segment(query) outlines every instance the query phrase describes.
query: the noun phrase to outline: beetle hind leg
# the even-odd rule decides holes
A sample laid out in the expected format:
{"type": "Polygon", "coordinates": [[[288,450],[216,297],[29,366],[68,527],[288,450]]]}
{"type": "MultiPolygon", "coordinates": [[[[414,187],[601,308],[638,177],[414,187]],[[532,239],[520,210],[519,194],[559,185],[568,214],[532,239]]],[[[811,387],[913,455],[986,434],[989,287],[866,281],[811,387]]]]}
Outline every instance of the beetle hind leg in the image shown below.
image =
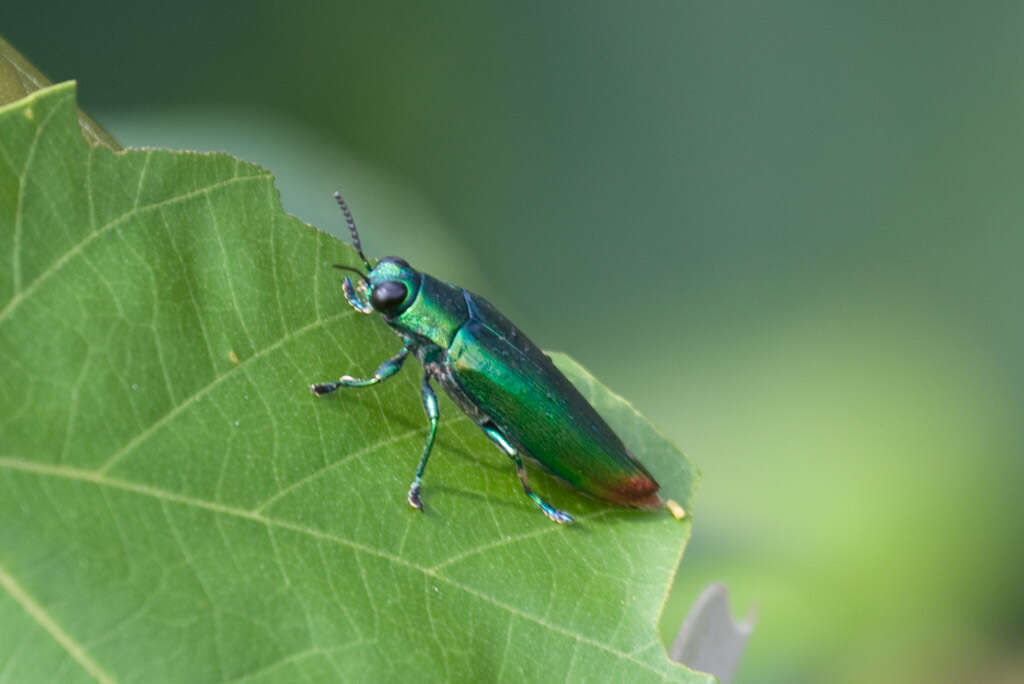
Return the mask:
{"type": "Polygon", "coordinates": [[[574,518],[567,513],[553,507],[545,501],[531,489],[528,483],[528,476],[522,459],[515,448],[508,441],[496,426],[489,423],[481,426],[486,435],[493,441],[512,459],[515,464],[517,475],[521,481],[524,493],[553,521],[560,524],[570,524],[574,522],[574,518]]]}

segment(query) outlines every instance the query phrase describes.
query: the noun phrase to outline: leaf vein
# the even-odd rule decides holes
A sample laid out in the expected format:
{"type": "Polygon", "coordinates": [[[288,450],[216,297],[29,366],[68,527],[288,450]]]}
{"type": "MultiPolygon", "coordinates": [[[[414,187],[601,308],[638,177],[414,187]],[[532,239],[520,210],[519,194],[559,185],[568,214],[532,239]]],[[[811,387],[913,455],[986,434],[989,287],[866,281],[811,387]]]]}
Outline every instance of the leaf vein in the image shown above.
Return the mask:
{"type": "Polygon", "coordinates": [[[195,312],[195,316],[207,350],[211,369],[215,370],[217,366],[216,356],[212,347],[203,314],[203,310],[196,297],[186,260],[174,240],[174,236],[164,214],[160,212],[159,217],[175,255],[179,261],[183,280],[186,287],[195,312]]]}
{"type": "MultiPolygon", "coordinates": [[[[483,544],[452,556],[430,568],[431,572],[436,572],[448,566],[472,556],[526,539],[534,538],[565,531],[563,526],[548,525],[528,532],[514,535],[504,536],[492,542],[483,544]]],[[[594,520],[613,512],[610,508],[596,512],[590,515],[575,515],[577,522],[582,522],[590,520],[594,520]]]]}
{"type": "Polygon", "coordinates": [[[35,599],[23,589],[1,564],[0,566],[0,585],[27,613],[40,626],[87,672],[95,679],[104,684],[113,684],[114,680],[104,669],[89,656],[81,645],[59,625],[35,599]]]}
{"type": "Polygon", "coordinates": [[[279,348],[289,341],[330,322],[352,315],[353,311],[343,311],[330,317],[317,320],[283,337],[274,343],[256,352],[215,378],[208,384],[191,395],[178,404],[112,455],[96,472],[105,473],[125,455],[144,441],[158,429],[172,420],[192,404],[207,394],[227,379],[242,371],[247,365],[279,348]]]}
{"type": "MultiPolygon", "coordinates": [[[[33,139],[26,156],[26,160],[19,178],[19,182],[13,239],[12,256],[13,286],[14,294],[12,301],[22,292],[21,252],[21,236],[22,232],[26,183],[28,173],[32,165],[41,135],[52,118],[62,108],[54,106],[36,129],[33,139]]],[[[0,321],[4,315],[0,313],[0,321]]]]}
{"type": "MultiPolygon", "coordinates": [[[[102,473],[63,466],[45,465],[17,459],[0,457],[0,466],[37,474],[88,482],[96,485],[113,487],[158,499],[166,510],[166,503],[175,503],[250,520],[268,526],[272,526],[336,543],[367,555],[373,556],[434,578],[516,616],[541,626],[550,631],[595,647],[620,659],[629,661],[666,679],[666,673],[626,652],[553,623],[545,618],[533,615],[475,588],[396,555],[325,531],[303,526],[289,521],[271,518],[257,513],[195,498],[130,481],[106,477],[102,473]]],[[[367,596],[373,606],[372,593],[367,582],[367,596]]],[[[355,555],[361,570],[363,565],[358,562],[359,554],[355,555]]],[[[366,583],[365,572],[362,577],[366,583]]]]}
{"type": "MultiPolygon", "coordinates": [[[[422,433],[427,433],[428,427],[412,428],[407,431],[369,445],[346,455],[337,461],[326,466],[317,469],[283,489],[252,509],[252,513],[260,513],[270,506],[276,501],[312,480],[335,468],[339,467],[350,461],[377,450],[394,444],[422,433]]],[[[439,427],[453,425],[463,420],[467,419],[464,414],[443,423],[439,423],[439,427]]]]}
{"type": "Polygon", "coordinates": [[[206,200],[213,224],[213,232],[216,237],[222,256],[223,271],[227,280],[228,289],[231,295],[233,304],[238,315],[241,326],[243,331],[246,335],[250,349],[255,349],[255,344],[252,336],[244,319],[243,312],[238,300],[236,289],[233,282],[232,271],[228,262],[228,254],[224,244],[216,214],[210,195],[206,195],[206,200]]]}
{"type": "Polygon", "coordinates": [[[60,270],[66,263],[79,254],[90,244],[137,214],[181,202],[229,185],[246,181],[257,180],[268,181],[270,176],[258,175],[230,179],[223,181],[142,207],[131,209],[88,235],[58,258],[26,287],[18,291],[0,311],[0,325],[9,319],[10,313],[14,310],[43,283],[60,270]]]}

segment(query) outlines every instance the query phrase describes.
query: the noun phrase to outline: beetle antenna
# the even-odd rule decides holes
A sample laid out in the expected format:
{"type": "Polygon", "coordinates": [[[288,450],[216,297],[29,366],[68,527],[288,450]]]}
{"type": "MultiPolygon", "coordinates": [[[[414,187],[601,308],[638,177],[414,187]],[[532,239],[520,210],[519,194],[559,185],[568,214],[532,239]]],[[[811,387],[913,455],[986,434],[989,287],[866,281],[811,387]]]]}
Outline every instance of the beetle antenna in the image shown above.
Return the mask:
{"type": "Polygon", "coordinates": [[[347,225],[352,237],[354,246],[358,254],[369,272],[372,268],[362,249],[361,243],[354,219],[349,209],[347,204],[339,192],[335,192],[334,196],[345,217],[347,225]]]}

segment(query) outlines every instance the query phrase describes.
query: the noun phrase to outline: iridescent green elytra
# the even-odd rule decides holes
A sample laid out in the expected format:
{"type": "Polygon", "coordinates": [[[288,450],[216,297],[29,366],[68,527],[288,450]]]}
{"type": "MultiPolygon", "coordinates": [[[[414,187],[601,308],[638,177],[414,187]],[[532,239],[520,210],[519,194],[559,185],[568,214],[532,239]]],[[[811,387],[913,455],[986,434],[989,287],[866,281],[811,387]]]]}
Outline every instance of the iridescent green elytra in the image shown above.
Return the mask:
{"type": "Polygon", "coordinates": [[[662,505],[656,482],[589,403],[542,352],[525,335],[482,297],[417,271],[401,258],[385,257],[372,267],[363,253],[354,221],[345,201],[336,192],[335,197],[344,214],[357,251],[369,273],[338,266],[361,276],[356,287],[347,276],[343,282],[343,294],[352,307],[363,314],[379,313],[404,343],[398,354],[384,362],[369,380],[343,376],[336,382],[311,385],[314,395],[327,395],[342,387],[367,387],[397,374],[410,351],[423,365],[422,401],[432,426],[407,498],[411,506],[423,510],[419,491],[438,425],[438,402],[429,381],[435,380],[458,406],[513,460],[524,491],[555,523],[572,523],[573,517],[549,505],[530,489],[521,454],[534,459],[551,473],[585,493],[626,507],[653,508],[662,505]]]}

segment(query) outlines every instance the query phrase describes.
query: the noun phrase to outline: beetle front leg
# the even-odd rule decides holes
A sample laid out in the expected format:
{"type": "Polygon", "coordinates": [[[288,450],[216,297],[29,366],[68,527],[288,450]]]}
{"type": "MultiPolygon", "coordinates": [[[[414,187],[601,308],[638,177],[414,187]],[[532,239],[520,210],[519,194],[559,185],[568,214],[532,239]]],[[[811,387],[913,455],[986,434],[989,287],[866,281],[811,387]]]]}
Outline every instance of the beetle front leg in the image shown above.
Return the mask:
{"type": "MultiPolygon", "coordinates": [[[[346,277],[343,281],[342,287],[344,296],[351,307],[360,313],[368,315],[374,312],[373,308],[365,301],[358,296],[355,289],[352,284],[350,279],[346,277]]],[[[360,281],[360,290],[365,296],[365,286],[364,281],[360,281]]]]}
{"type": "Polygon", "coordinates": [[[359,379],[348,376],[343,376],[336,382],[317,384],[311,385],[311,390],[315,396],[321,396],[335,392],[340,387],[364,387],[376,384],[396,374],[401,368],[409,352],[409,348],[404,346],[400,352],[380,365],[371,378],[365,379],[359,379]]]}
{"type": "Polygon", "coordinates": [[[517,451],[507,440],[497,427],[492,422],[482,426],[485,434],[501,448],[515,463],[517,474],[522,484],[524,493],[539,506],[544,513],[554,522],[562,524],[574,523],[572,516],[551,506],[533,491],[528,484],[527,473],[522,460],[517,451]]]}
{"type": "Polygon", "coordinates": [[[422,398],[424,409],[431,423],[430,432],[422,453],[421,459],[417,468],[415,478],[410,487],[408,494],[408,500],[411,506],[422,511],[423,506],[419,496],[422,477],[430,455],[438,426],[439,415],[438,402],[429,381],[430,375],[425,373],[422,386],[422,398]]]}

